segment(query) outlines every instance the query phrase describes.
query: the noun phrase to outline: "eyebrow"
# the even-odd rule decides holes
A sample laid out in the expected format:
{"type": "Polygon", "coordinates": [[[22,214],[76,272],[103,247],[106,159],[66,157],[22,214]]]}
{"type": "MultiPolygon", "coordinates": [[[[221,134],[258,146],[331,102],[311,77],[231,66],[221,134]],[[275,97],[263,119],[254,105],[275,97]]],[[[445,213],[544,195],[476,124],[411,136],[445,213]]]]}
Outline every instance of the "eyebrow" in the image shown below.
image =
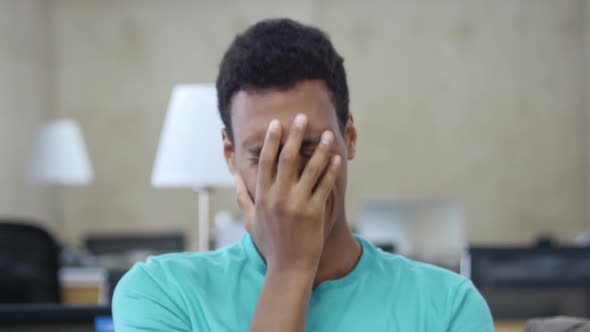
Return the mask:
{"type": "MultiPolygon", "coordinates": [[[[304,139],[301,144],[301,147],[304,148],[318,145],[320,141],[320,138],[314,138],[310,139],[304,139]]],[[[264,145],[258,145],[247,149],[249,153],[256,154],[260,154],[262,150],[263,146],[264,145]]],[[[279,151],[281,151],[283,147],[282,143],[279,147],[279,151]]]]}

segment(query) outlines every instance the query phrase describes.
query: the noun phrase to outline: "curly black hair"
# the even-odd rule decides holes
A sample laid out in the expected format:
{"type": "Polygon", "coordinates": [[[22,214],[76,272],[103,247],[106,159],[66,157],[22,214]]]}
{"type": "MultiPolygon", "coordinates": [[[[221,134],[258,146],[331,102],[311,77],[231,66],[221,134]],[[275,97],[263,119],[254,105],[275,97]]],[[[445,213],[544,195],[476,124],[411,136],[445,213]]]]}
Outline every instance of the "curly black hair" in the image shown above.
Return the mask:
{"type": "Polygon", "coordinates": [[[282,90],[291,88],[298,82],[315,79],[323,80],[331,93],[331,97],[336,111],[340,129],[342,133],[349,115],[349,95],[346,74],[343,64],[344,60],[336,51],[325,33],[314,27],[302,24],[290,19],[268,19],[256,23],[241,34],[237,35],[224,55],[220,65],[219,72],[216,83],[218,98],[218,107],[221,118],[227,130],[229,137],[233,142],[230,108],[233,95],[241,90],[258,90],[277,89],[282,90]]]}

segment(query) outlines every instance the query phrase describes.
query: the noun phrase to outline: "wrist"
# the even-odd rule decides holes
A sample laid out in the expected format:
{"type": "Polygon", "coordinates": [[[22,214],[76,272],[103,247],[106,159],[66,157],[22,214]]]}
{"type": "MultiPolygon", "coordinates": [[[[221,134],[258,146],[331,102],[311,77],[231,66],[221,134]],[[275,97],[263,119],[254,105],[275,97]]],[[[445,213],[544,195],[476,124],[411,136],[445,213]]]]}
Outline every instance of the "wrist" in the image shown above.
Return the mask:
{"type": "Polygon", "coordinates": [[[286,285],[290,285],[302,287],[309,288],[313,285],[317,269],[309,268],[300,268],[288,267],[286,268],[274,267],[269,266],[266,275],[265,280],[273,281],[279,284],[286,285]]]}
{"type": "Polygon", "coordinates": [[[290,259],[286,260],[282,259],[278,260],[267,261],[267,266],[268,268],[267,273],[270,273],[280,275],[298,276],[303,278],[308,277],[314,278],[318,268],[319,264],[319,259],[302,259],[296,260],[290,259]]]}

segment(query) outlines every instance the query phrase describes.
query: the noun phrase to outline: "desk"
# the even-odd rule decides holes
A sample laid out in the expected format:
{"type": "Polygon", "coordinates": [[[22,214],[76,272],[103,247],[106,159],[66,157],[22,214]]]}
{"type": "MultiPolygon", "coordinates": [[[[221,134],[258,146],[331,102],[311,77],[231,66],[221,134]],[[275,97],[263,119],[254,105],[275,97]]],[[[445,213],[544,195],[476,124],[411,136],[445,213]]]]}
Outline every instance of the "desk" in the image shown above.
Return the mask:
{"type": "Polygon", "coordinates": [[[111,316],[111,309],[107,306],[76,306],[53,304],[20,304],[18,305],[0,305],[0,332],[7,331],[16,331],[39,332],[43,331],[50,332],[56,331],[63,332],[69,331],[90,332],[94,332],[94,322],[96,317],[101,316],[111,316]]]}
{"type": "Polygon", "coordinates": [[[498,332],[523,332],[526,324],[526,321],[506,321],[503,320],[499,321],[495,321],[495,331],[498,332]]]}

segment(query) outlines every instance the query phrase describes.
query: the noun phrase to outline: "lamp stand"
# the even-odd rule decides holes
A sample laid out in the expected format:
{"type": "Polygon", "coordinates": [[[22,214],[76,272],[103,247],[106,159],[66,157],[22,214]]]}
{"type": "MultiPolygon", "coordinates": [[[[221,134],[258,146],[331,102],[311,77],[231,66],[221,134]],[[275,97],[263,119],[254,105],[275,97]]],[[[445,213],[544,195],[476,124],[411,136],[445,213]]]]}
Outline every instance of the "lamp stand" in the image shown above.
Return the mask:
{"type": "Polygon", "coordinates": [[[198,198],[198,251],[209,251],[209,235],[210,237],[209,228],[209,224],[210,220],[209,215],[209,205],[211,189],[209,188],[194,188],[194,191],[197,192],[198,198]]]}

